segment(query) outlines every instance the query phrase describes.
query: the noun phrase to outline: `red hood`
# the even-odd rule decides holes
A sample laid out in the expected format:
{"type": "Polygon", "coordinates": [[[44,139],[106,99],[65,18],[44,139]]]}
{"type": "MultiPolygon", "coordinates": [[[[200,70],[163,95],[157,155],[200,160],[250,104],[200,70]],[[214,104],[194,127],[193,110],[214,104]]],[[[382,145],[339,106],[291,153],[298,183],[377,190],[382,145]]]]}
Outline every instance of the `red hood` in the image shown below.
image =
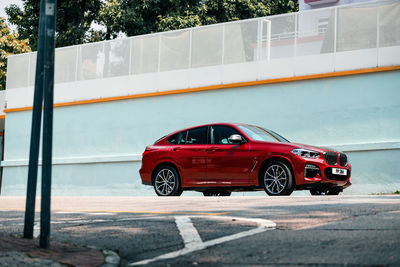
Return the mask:
{"type": "Polygon", "coordinates": [[[322,153],[328,151],[332,151],[336,152],[337,151],[331,148],[323,147],[318,147],[304,144],[296,143],[290,143],[290,144],[298,147],[301,148],[312,150],[314,150],[314,151],[322,153]]]}

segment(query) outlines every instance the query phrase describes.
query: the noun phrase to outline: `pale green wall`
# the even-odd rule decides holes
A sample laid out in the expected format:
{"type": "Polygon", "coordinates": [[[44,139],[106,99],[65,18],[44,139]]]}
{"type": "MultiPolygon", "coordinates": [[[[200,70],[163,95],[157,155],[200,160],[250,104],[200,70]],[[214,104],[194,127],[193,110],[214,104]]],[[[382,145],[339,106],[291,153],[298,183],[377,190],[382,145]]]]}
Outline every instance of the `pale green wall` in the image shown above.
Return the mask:
{"type": "MultiPolygon", "coordinates": [[[[394,191],[400,189],[400,149],[399,145],[400,139],[400,70],[379,73],[331,78],[193,93],[56,108],[54,115],[54,158],[60,158],[61,163],[69,160],[77,163],[66,165],[55,165],[53,169],[53,195],[129,195],[152,194],[152,188],[141,186],[138,172],[140,162],[134,161],[94,164],[78,164],[82,157],[101,157],[102,161],[124,155],[133,159],[135,154],[141,154],[145,147],[169,132],[197,124],[216,122],[241,122],[259,125],[272,129],[294,142],[336,146],[351,145],[362,150],[370,143],[375,143],[379,151],[369,152],[350,152],[349,156],[353,166],[353,186],[347,193],[394,191]],[[381,142],[394,143],[394,150],[382,150],[381,142]]],[[[6,119],[5,146],[5,165],[28,158],[31,111],[7,113],[6,119]]],[[[26,175],[27,171],[26,166],[4,167],[3,186],[2,195],[25,194],[26,175]]]]}

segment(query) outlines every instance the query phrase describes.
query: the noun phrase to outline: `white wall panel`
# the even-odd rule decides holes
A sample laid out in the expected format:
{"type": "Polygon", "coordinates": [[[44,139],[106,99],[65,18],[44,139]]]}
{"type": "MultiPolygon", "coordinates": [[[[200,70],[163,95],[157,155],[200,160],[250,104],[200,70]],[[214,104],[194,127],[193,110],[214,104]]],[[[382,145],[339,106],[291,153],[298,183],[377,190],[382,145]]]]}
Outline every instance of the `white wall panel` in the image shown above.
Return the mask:
{"type": "Polygon", "coordinates": [[[232,64],[222,65],[223,76],[222,79],[222,83],[226,84],[238,82],[253,81],[257,80],[257,72],[258,66],[257,62],[248,62],[250,63],[232,64]]]}
{"type": "Polygon", "coordinates": [[[378,52],[378,66],[388,66],[399,65],[400,63],[400,46],[394,46],[392,47],[388,47],[380,48],[378,52]]]}
{"type": "Polygon", "coordinates": [[[217,66],[198,68],[191,69],[189,73],[190,88],[197,87],[212,85],[222,84],[222,80],[223,74],[222,67],[223,66],[219,65],[217,66]]]}
{"type": "Polygon", "coordinates": [[[294,61],[295,67],[295,76],[308,75],[322,73],[328,73],[334,71],[334,56],[333,52],[328,54],[311,55],[305,56],[300,56],[296,57],[294,61]]]}
{"type": "Polygon", "coordinates": [[[335,53],[335,71],[339,71],[359,69],[377,67],[378,63],[377,61],[378,59],[377,49],[365,49],[361,50],[358,50],[342,52],[335,53]]]}
{"type": "Polygon", "coordinates": [[[294,59],[292,58],[283,58],[279,59],[272,59],[269,61],[260,61],[259,64],[258,76],[259,80],[269,79],[276,78],[291,77],[295,76],[295,70],[294,59]]]}

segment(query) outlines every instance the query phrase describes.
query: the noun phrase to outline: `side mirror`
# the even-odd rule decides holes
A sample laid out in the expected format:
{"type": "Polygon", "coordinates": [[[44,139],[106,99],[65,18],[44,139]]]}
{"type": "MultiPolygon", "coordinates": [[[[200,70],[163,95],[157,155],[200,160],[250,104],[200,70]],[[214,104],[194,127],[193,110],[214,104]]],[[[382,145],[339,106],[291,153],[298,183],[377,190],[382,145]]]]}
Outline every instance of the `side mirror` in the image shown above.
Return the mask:
{"type": "Polygon", "coordinates": [[[230,143],[239,144],[243,143],[244,141],[241,135],[235,134],[234,134],[229,137],[229,141],[230,143]]]}

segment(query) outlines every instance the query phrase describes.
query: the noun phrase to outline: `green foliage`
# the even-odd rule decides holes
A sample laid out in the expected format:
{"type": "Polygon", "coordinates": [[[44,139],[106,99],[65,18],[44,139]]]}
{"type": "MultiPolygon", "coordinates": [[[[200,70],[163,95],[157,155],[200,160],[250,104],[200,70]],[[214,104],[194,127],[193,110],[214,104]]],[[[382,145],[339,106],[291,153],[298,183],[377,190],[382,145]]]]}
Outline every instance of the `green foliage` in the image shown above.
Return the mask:
{"type": "Polygon", "coordinates": [[[19,35],[11,32],[4,18],[0,17],[0,90],[5,90],[6,80],[7,58],[10,55],[28,52],[32,51],[30,50],[28,39],[22,40],[19,39],[19,35]]]}
{"type": "MultiPolygon", "coordinates": [[[[221,0],[217,1],[209,0],[57,0],[57,30],[56,46],[59,47],[117,38],[121,33],[131,36],[199,26],[271,15],[297,11],[298,5],[297,0],[221,0]],[[102,25],[102,29],[91,29],[92,22],[102,25]]],[[[23,4],[22,9],[16,5],[10,5],[6,10],[10,22],[16,26],[21,38],[28,38],[33,51],[37,49],[37,41],[39,20],[40,0],[22,0],[23,4]]]]}
{"type": "Polygon", "coordinates": [[[264,16],[293,12],[298,10],[298,2],[295,0],[224,0],[217,1],[207,0],[107,0],[106,9],[99,18],[99,23],[105,26],[108,32],[107,37],[115,37],[115,33],[122,32],[130,36],[192,27],[264,16]]]}
{"type": "MultiPolygon", "coordinates": [[[[57,15],[56,38],[56,46],[58,47],[74,45],[83,43],[87,37],[88,32],[93,21],[98,18],[102,4],[102,0],[57,0],[57,15]]],[[[28,38],[31,46],[33,50],[37,50],[37,44],[39,21],[40,5],[40,1],[36,0],[22,0],[23,4],[22,8],[16,5],[11,5],[5,9],[10,22],[15,25],[20,36],[23,39],[28,38]]]]}

